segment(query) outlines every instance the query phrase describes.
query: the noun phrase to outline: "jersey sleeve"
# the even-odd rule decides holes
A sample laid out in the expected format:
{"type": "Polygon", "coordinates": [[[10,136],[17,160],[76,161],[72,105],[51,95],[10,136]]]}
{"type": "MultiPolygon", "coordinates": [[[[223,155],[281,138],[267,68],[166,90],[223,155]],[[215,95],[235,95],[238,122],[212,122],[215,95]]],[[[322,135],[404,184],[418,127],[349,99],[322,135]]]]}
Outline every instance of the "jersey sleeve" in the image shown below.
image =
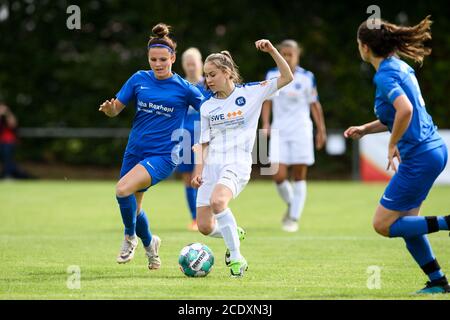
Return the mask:
{"type": "Polygon", "coordinates": [[[134,74],[127,80],[120,90],[116,95],[116,97],[122,104],[127,105],[135,96],[136,75],[137,74],[134,74]]]}
{"type": "Polygon", "coordinates": [[[384,98],[388,100],[392,104],[394,103],[395,99],[401,95],[404,95],[405,93],[400,84],[400,79],[392,73],[386,73],[381,74],[375,78],[375,84],[382,94],[384,98]]]}
{"type": "Polygon", "coordinates": [[[311,86],[308,91],[308,95],[307,99],[309,104],[316,102],[319,100],[318,97],[317,85],[316,80],[314,74],[311,73],[310,75],[311,81],[311,86]]]}
{"type": "Polygon", "coordinates": [[[194,108],[195,110],[199,111],[203,100],[204,100],[204,97],[200,90],[195,86],[190,84],[189,87],[188,100],[188,104],[194,108]]]}
{"type": "Polygon", "coordinates": [[[210,127],[209,116],[205,113],[204,108],[202,109],[200,109],[200,116],[201,114],[200,121],[200,133],[199,144],[208,143],[210,140],[210,127]]]}
{"type": "Polygon", "coordinates": [[[277,86],[277,82],[278,78],[273,78],[268,80],[262,81],[256,84],[252,85],[254,92],[253,94],[257,96],[261,101],[262,102],[265,100],[270,100],[270,99],[278,90],[277,86]]]}
{"type": "MultiPolygon", "coordinates": [[[[265,80],[268,81],[272,79],[277,77],[277,73],[272,70],[269,70],[266,75],[265,80]]],[[[279,96],[279,91],[277,91],[269,97],[268,96],[267,100],[272,100],[276,97],[279,96]]]]}

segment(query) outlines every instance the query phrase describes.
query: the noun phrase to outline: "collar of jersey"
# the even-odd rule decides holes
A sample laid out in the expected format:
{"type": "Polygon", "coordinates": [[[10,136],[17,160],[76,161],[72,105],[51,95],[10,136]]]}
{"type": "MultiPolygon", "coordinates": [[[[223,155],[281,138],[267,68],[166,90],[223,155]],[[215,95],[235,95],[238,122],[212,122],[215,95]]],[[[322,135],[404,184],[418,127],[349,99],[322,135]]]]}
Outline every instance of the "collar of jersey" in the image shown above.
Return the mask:
{"type": "Polygon", "coordinates": [[[168,82],[173,80],[177,74],[176,73],[172,71],[173,75],[170,77],[166,79],[161,79],[163,80],[156,78],[156,76],[154,74],[153,70],[149,70],[148,73],[151,78],[156,81],[161,82],[168,82]]]}
{"type": "Polygon", "coordinates": [[[236,89],[237,87],[238,89],[238,85],[236,84],[235,83],[235,87],[231,93],[225,98],[216,98],[215,96],[215,92],[212,96],[212,98],[218,100],[222,101],[227,99],[233,95],[236,89]]]}
{"type": "Polygon", "coordinates": [[[382,68],[385,64],[391,61],[398,59],[395,55],[392,55],[384,59],[383,60],[380,64],[378,69],[377,72],[378,73],[382,68]]]}

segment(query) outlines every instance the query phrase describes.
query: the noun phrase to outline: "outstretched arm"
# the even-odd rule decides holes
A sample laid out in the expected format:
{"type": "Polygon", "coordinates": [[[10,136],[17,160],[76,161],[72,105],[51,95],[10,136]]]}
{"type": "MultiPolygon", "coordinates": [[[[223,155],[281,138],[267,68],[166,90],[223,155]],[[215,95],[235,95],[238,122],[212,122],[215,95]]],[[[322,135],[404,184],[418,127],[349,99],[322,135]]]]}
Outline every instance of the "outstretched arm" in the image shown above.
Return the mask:
{"type": "Polygon", "coordinates": [[[293,75],[288,64],[278,51],[272,44],[269,40],[264,39],[254,42],[257,49],[270,54],[274,60],[277,66],[280,73],[277,82],[277,90],[283,87],[289,83],[293,80],[293,75]]]}
{"type": "Polygon", "coordinates": [[[384,132],[388,130],[387,126],[382,123],[378,120],[375,120],[375,121],[358,126],[352,126],[347,129],[344,133],[345,138],[350,138],[356,140],[362,138],[364,135],[369,134],[375,133],[384,132]]]}
{"type": "Polygon", "coordinates": [[[107,100],[99,106],[99,111],[103,112],[109,117],[114,117],[118,115],[125,107],[125,105],[121,103],[118,99],[114,99],[107,100]]]}

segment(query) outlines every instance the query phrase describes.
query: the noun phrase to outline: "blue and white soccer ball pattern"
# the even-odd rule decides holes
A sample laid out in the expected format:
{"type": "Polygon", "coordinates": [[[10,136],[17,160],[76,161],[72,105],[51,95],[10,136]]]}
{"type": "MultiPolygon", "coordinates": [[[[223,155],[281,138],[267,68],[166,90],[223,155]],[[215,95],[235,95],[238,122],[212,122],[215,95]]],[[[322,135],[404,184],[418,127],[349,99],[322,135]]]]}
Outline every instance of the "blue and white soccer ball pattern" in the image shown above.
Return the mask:
{"type": "Polygon", "coordinates": [[[193,243],[184,247],[181,251],[179,257],[179,261],[180,269],[186,276],[193,277],[204,277],[211,271],[214,264],[214,256],[211,250],[206,245],[199,243],[193,243]]]}

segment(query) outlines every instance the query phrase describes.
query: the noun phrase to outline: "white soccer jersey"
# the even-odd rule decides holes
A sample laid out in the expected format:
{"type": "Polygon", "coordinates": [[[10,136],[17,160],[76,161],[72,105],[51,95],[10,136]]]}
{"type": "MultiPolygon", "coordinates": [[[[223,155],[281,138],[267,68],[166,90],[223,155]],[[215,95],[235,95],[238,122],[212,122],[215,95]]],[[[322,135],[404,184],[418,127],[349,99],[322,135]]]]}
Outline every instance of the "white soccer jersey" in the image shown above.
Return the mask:
{"type": "Polygon", "coordinates": [[[277,78],[265,81],[245,84],[236,86],[233,92],[225,99],[219,99],[212,97],[203,103],[200,110],[201,116],[201,133],[199,143],[209,143],[207,163],[218,163],[222,164],[243,162],[251,166],[252,160],[251,154],[255,140],[257,127],[263,101],[269,99],[271,95],[277,91],[277,78]]]}
{"type": "MultiPolygon", "coordinates": [[[[311,136],[313,127],[310,115],[310,104],[318,100],[318,97],[314,74],[300,67],[296,67],[294,74],[294,80],[279,91],[278,95],[272,97],[272,111],[273,117],[271,129],[279,129],[280,139],[290,141],[301,140],[305,133],[311,136]]],[[[280,76],[277,67],[268,71],[266,78],[268,79],[280,76]]]]}

